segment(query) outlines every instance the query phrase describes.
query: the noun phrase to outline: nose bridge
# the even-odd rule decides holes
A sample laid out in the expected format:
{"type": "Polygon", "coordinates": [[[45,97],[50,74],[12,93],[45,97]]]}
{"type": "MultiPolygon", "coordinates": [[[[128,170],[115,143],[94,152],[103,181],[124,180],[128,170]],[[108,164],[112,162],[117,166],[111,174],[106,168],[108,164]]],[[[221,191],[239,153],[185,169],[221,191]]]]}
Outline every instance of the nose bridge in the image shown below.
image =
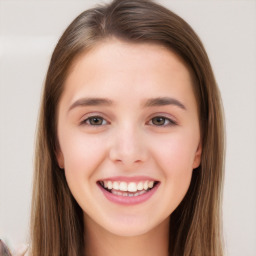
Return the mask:
{"type": "Polygon", "coordinates": [[[139,126],[135,125],[130,122],[125,122],[116,129],[113,140],[111,144],[110,155],[111,160],[115,161],[120,162],[127,165],[142,162],[146,160],[146,146],[143,139],[143,135],[142,130],[139,126]]]}

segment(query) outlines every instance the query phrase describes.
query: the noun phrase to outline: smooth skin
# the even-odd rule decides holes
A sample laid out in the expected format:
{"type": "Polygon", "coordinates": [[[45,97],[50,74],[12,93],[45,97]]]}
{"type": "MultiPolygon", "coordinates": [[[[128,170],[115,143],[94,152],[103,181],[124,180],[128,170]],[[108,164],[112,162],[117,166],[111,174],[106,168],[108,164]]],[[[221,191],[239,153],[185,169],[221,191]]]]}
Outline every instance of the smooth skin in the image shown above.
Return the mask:
{"type": "Polygon", "coordinates": [[[201,151],[199,120],[196,100],[193,92],[191,75],[187,67],[179,57],[167,48],[153,43],[128,43],[112,37],[98,44],[91,50],[80,55],[75,61],[68,75],[58,109],[58,122],[57,129],[60,148],[57,154],[58,164],[64,169],[68,185],[74,197],[84,212],[86,255],[105,256],[148,255],[168,255],[168,243],[170,215],[180,203],[188,190],[193,170],[200,165],[201,151]],[[96,181],[115,176],[130,177],[147,176],[160,182],[159,187],[149,200],[135,205],[123,205],[112,202],[105,198],[96,181]]]}

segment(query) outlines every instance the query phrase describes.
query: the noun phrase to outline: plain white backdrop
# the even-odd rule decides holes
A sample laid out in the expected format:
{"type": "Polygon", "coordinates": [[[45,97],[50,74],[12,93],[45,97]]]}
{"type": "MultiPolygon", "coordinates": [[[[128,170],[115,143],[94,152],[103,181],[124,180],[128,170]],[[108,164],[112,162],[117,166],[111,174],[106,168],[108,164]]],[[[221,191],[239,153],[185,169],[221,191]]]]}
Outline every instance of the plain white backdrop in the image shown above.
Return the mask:
{"type": "MultiPolygon", "coordinates": [[[[0,0],[0,238],[4,239],[12,248],[27,240],[29,228],[29,217],[32,182],[34,139],[41,92],[50,57],[56,42],[68,24],[82,11],[101,2],[96,0],[87,1],[23,0],[16,1],[6,0],[0,0]]],[[[226,254],[230,256],[256,256],[256,250],[256,0],[160,0],[156,1],[163,4],[184,18],[200,36],[209,55],[222,95],[225,110],[227,133],[227,147],[223,213],[224,217],[224,234],[226,245],[226,254]]]]}

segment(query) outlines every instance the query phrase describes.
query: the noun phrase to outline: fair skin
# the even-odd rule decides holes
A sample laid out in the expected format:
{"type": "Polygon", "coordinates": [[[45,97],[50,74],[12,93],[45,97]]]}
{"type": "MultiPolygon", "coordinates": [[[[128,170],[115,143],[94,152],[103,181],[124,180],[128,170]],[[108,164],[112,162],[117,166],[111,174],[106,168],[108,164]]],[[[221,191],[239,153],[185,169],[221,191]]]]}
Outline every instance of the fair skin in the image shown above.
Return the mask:
{"type": "Polygon", "coordinates": [[[57,157],[59,165],[64,169],[68,185],[74,197],[84,212],[86,255],[104,256],[127,255],[168,255],[168,240],[170,215],[181,202],[189,187],[193,169],[199,166],[201,154],[200,132],[197,106],[192,87],[192,81],[189,71],[179,57],[165,47],[148,43],[128,43],[112,38],[100,43],[88,52],[79,56],[74,63],[65,83],[64,91],[60,100],[58,111],[58,136],[60,148],[57,157]],[[119,187],[112,189],[115,181],[119,187]],[[130,188],[136,186],[134,193],[130,188]],[[125,187],[121,189],[121,181],[125,187]],[[142,183],[144,188],[138,188],[142,183]]]}

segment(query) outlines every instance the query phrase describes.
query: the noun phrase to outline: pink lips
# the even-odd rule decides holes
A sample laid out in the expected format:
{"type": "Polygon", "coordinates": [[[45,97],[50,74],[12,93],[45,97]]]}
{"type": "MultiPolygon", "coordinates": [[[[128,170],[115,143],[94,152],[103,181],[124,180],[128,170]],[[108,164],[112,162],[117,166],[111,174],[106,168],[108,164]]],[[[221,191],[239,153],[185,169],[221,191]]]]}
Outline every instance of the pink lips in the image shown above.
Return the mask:
{"type": "Polygon", "coordinates": [[[133,182],[137,182],[145,180],[152,180],[152,178],[147,176],[140,176],[130,177],[118,176],[114,176],[116,177],[107,178],[103,180],[109,181],[107,180],[114,181],[118,181],[133,182]]]}
{"type": "MultiPolygon", "coordinates": [[[[133,196],[130,197],[128,196],[117,195],[110,192],[105,189],[99,184],[97,183],[98,186],[103,193],[106,198],[110,201],[114,203],[125,205],[133,205],[142,203],[150,199],[157,190],[160,184],[160,182],[158,182],[154,187],[145,193],[141,195],[133,196]]],[[[144,180],[151,180],[153,179],[148,177],[142,176],[138,177],[131,177],[133,178],[125,177],[115,177],[108,180],[115,181],[119,181],[134,182],[144,180]]],[[[103,180],[107,180],[109,179],[105,179],[103,180]]]]}

